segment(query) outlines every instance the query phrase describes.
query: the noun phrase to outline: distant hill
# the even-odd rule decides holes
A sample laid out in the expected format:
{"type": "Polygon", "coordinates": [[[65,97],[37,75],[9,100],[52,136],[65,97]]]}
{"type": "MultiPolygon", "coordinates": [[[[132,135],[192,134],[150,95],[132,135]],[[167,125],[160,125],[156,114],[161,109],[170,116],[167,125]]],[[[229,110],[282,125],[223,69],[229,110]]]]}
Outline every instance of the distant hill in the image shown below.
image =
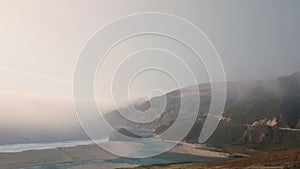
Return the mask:
{"type": "MultiPolygon", "coordinates": [[[[293,129],[300,128],[300,72],[268,80],[260,81],[232,82],[227,82],[227,100],[223,116],[217,129],[210,139],[206,143],[219,146],[230,144],[228,145],[236,144],[288,144],[294,142],[300,141],[300,133],[296,130],[288,130],[289,128],[293,129]],[[268,121],[273,120],[273,125],[259,124],[262,119],[268,121]],[[255,127],[251,126],[254,124],[258,125],[255,127]]],[[[177,116],[180,109],[181,95],[184,97],[189,97],[193,94],[188,87],[181,90],[176,90],[166,94],[167,102],[166,108],[159,118],[149,123],[141,124],[129,121],[121,116],[117,111],[113,111],[105,115],[106,120],[118,129],[118,126],[124,126],[130,128],[137,128],[154,129],[156,134],[161,133],[171,126],[177,116]]],[[[195,124],[190,132],[184,140],[188,142],[197,142],[203,124],[210,106],[211,94],[210,84],[200,84],[199,89],[201,101],[197,119],[195,124]]],[[[150,102],[146,101],[135,105],[136,109],[145,110],[149,108],[150,102]]],[[[155,111],[155,104],[160,104],[155,102],[158,98],[150,100],[155,111]]],[[[189,104],[194,104],[192,99],[189,104]]]]}

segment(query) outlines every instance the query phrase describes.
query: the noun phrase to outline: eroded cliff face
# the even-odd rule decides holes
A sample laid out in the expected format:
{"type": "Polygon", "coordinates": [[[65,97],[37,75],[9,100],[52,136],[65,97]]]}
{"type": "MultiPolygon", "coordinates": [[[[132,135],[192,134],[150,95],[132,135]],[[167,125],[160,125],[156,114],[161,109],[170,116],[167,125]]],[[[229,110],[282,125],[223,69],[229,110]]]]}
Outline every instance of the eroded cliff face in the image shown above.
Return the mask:
{"type": "Polygon", "coordinates": [[[296,130],[288,128],[282,128],[277,125],[277,123],[276,119],[267,119],[265,118],[258,121],[256,121],[250,126],[247,129],[244,133],[240,140],[241,141],[245,143],[266,144],[284,144],[292,142],[299,142],[300,140],[300,130],[296,130]]]}
{"type": "Polygon", "coordinates": [[[300,129],[300,120],[299,118],[296,126],[295,128],[297,129],[300,129]]]}

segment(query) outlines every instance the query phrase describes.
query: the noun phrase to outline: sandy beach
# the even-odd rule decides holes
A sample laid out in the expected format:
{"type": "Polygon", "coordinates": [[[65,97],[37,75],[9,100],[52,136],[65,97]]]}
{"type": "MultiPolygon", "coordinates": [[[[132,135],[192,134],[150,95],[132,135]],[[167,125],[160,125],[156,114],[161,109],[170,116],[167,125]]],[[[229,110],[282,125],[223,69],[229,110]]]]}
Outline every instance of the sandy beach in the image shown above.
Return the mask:
{"type": "Polygon", "coordinates": [[[222,158],[227,157],[230,155],[226,153],[209,150],[205,145],[197,144],[193,144],[181,142],[181,143],[177,145],[177,146],[170,150],[170,152],[186,154],[197,155],[197,156],[210,157],[217,157],[222,158]]]}
{"type": "MultiPolygon", "coordinates": [[[[118,158],[118,156],[112,154],[105,151],[96,145],[84,145],[80,146],[63,148],[58,148],[43,150],[37,150],[27,151],[16,153],[0,153],[0,168],[3,169],[17,168],[33,166],[41,166],[49,164],[59,163],[76,162],[92,160],[109,160],[118,158]]],[[[227,154],[202,149],[197,145],[182,143],[175,147],[171,150],[169,152],[175,153],[188,154],[206,157],[218,157],[222,158],[227,156],[227,154]]],[[[85,169],[104,168],[108,169],[111,168],[128,167],[132,167],[137,166],[132,164],[112,163],[94,162],[96,163],[87,164],[71,167],[73,169],[85,169]]],[[[114,142],[114,144],[124,144],[129,145],[125,142],[114,142]]]]}

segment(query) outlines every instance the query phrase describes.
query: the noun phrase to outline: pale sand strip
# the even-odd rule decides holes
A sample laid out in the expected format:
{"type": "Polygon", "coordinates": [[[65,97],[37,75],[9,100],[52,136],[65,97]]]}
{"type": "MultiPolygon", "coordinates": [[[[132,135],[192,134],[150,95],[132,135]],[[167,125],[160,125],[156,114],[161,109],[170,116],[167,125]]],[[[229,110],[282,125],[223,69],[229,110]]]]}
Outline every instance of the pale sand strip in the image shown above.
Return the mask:
{"type": "Polygon", "coordinates": [[[180,142],[182,143],[179,144],[175,147],[168,152],[170,152],[186,154],[196,155],[199,156],[208,157],[212,157],[225,158],[229,156],[229,154],[221,152],[213,151],[209,149],[213,149],[200,144],[193,144],[180,142]]]}

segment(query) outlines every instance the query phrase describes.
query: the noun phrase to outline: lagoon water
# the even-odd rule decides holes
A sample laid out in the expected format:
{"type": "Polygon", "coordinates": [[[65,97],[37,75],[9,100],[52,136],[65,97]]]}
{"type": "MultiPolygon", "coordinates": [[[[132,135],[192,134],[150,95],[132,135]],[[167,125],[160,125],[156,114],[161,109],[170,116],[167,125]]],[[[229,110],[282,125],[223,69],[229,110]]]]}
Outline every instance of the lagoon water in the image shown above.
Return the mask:
{"type": "Polygon", "coordinates": [[[90,160],[86,161],[76,162],[58,163],[41,166],[28,167],[20,168],[17,169],[66,169],[72,167],[86,164],[97,163],[123,163],[139,165],[163,164],[172,163],[193,162],[204,162],[211,161],[224,160],[224,158],[204,157],[193,155],[174,153],[173,153],[168,152],[163,154],[156,156],[148,158],[137,159],[131,158],[126,158],[122,157],[110,160],[90,160]]]}

